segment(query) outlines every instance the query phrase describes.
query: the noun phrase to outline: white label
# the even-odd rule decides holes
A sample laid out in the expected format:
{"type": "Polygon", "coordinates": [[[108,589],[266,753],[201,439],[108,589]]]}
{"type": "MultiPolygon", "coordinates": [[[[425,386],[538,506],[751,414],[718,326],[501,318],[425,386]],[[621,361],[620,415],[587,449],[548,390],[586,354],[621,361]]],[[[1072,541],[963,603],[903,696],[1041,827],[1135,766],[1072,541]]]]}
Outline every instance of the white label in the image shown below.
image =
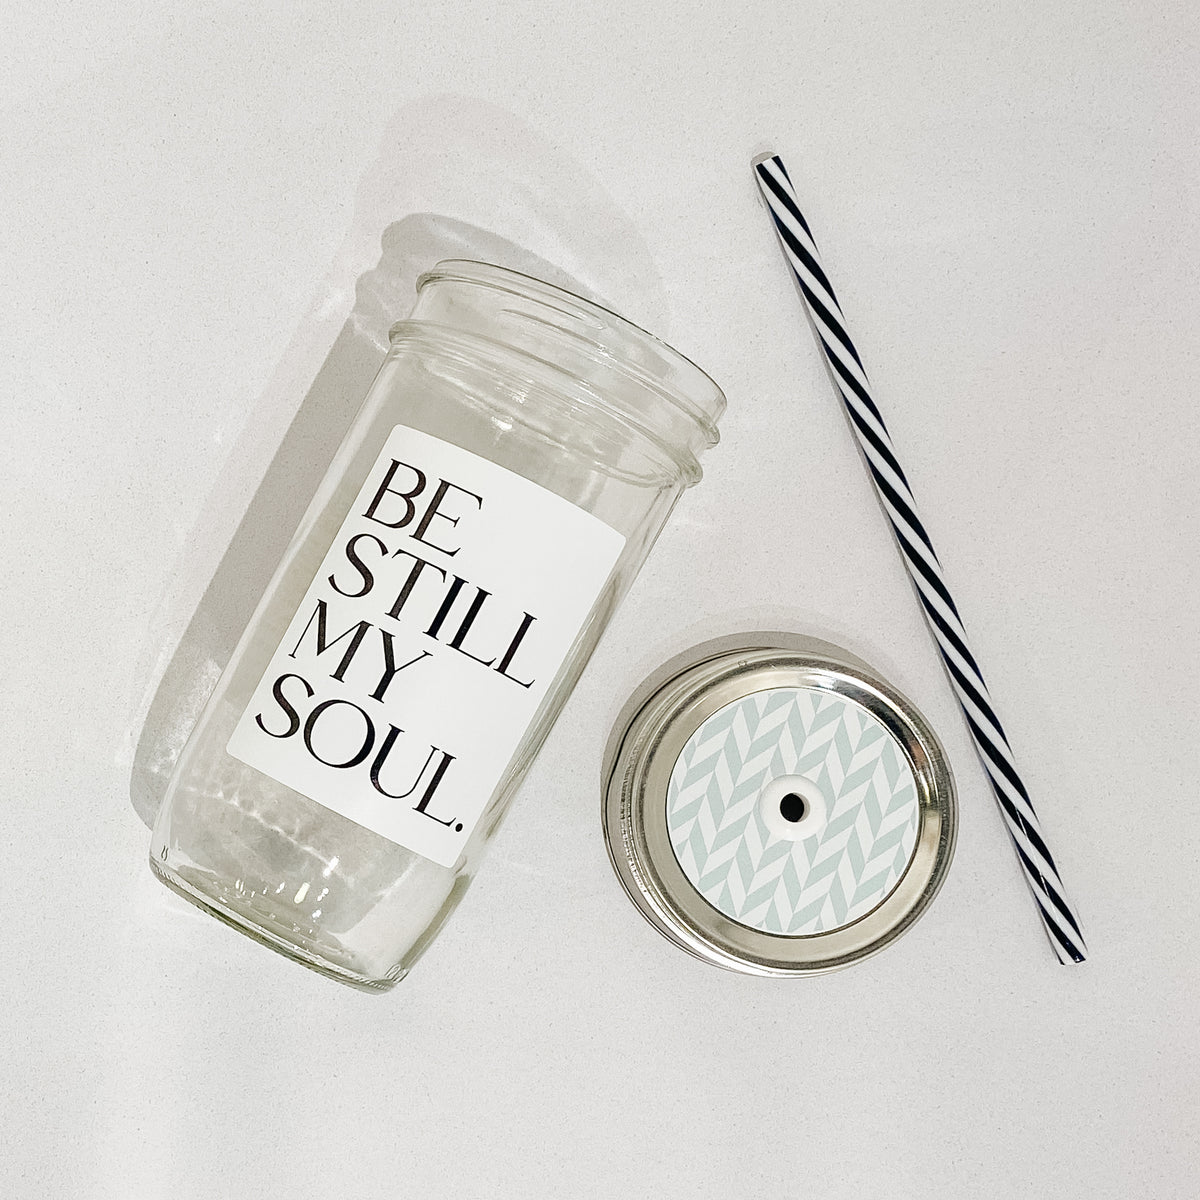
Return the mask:
{"type": "Polygon", "coordinates": [[[229,754],[351,820],[446,867],[455,863],[624,548],[624,536],[556,494],[481,457],[417,431],[399,425],[393,429],[228,742],[229,754]]]}

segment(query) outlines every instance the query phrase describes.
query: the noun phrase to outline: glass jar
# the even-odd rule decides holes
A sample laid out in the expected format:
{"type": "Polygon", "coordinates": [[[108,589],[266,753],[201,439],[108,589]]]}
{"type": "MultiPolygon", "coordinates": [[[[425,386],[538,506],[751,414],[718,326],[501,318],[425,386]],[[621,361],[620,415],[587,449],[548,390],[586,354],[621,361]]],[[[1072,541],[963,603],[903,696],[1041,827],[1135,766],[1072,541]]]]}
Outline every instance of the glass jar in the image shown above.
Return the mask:
{"type": "Polygon", "coordinates": [[[413,314],[391,329],[389,353],[179,759],[156,821],[149,861],[158,877],[183,896],[247,934],[322,973],[361,988],[384,991],[404,976],[458,903],[525,772],[681,493],[701,477],[697,456],[715,443],[725,397],[705,373],[666,345],[613,313],[560,289],[497,266],[448,260],[421,278],[413,314]]]}

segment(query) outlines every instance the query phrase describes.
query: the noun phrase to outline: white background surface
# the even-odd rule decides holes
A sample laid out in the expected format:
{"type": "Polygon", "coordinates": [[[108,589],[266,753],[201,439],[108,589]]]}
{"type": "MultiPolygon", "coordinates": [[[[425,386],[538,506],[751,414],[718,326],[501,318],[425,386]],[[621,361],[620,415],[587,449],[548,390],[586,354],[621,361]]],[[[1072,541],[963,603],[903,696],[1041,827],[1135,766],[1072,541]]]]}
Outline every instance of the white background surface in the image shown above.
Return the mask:
{"type": "Polygon", "coordinates": [[[1197,1184],[1197,621],[1196,121],[1198,16],[1189,2],[636,4],[545,3],[9,5],[0,20],[3,536],[0,891],[4,906],[0,1192],[9,1197],[459,1196],[492,1197],[956,1196],[1193,1197],[1197,1184]],[[377,260],[383,227],[420,211],[473,224],[560,265],[701,362],[728,392],[723,442],[670,525],[535,767],[471,895],[411,977],[385,998],[363,996],[307,973],[188,907],[151,879],[129,783],[141,729],[163,673],[353,301],[353,279],[377,260]],[[656,662],[702,636],[767,622],[831,637],[874,663],[917,702],[943,738],[960,781],[961,837],[948,884],[922,922],[887,952],[846,972],[806,982],[745,979],[691,961],[644,924],[611,876],[597,822],[600,749],[624,697],[656,662]],[[806,327],[748,168],[765,147],[787,160],[1092,945],[1087,966],[1059,967],[1051,953],[806,327]]]}

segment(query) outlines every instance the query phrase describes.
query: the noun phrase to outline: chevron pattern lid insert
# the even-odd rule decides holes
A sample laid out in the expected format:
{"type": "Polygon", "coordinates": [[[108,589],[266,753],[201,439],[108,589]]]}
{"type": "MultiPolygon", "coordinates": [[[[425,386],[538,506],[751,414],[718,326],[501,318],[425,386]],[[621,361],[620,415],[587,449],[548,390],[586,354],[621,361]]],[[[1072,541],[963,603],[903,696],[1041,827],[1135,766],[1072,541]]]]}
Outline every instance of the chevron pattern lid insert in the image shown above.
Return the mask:
{"type": "Polygon", "coordinates": [[[671,847],[685,876],[708,903],[738,923],[763,932],[793,936],[822,934],[847,925],[868,914],[892,892],[915,854],[920,813],[916,783],[906,755],[887,729],[859,703],[822,688],[765,689],[732,702],[709,716],[689,738],[674,765],[668,788],[666,815],[671,847]],[[791,836],[780,836],[778,785],[789,775],[816,802],[810,819],[791,836]]]}

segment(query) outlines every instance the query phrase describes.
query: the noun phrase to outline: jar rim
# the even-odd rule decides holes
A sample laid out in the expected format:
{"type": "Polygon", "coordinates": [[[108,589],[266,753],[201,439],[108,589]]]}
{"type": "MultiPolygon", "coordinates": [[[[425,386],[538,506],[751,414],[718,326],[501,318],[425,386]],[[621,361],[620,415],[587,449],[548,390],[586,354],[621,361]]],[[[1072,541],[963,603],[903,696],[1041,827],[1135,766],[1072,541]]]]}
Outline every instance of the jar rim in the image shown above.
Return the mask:
{"type": "Polygon", "coordinates": [[[667,398],[699,427],[706,445],[713,446],[719,442],[717,423],[726,408],[726,399],[720,386],[695,362],[654,334],[603,305],[557,285],[513,269],[477,260],[449,259],[440,261],[417,279],[417,291],[432,282],[448,281],[479,285],[509,292],[574,316],[591,316],[598,325],[662,355],[680,377],[668,380],[654,377],[634,360],[613,347],[598,341],[593,344],[609,357],[619,361],[621,368],[667,398]]]}

